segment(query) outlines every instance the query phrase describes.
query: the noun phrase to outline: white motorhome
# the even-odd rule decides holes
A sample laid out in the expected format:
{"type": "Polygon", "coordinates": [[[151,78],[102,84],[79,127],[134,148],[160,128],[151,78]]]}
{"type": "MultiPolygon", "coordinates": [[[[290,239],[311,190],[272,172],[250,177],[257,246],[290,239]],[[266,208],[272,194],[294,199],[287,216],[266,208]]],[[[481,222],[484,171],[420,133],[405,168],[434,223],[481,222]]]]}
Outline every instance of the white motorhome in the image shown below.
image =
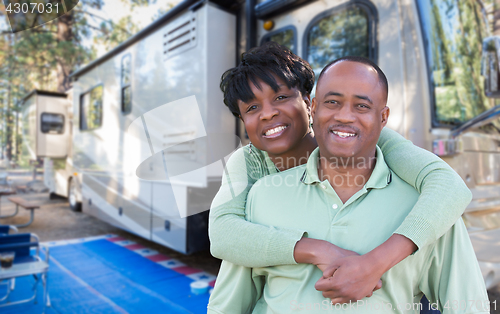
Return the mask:
{"type": "MultiPolygon", "coordinates": [[[[461,176],[473,192],[473,200],[462,217],[468,227],[488,287],[500,282],[500,119],[498,71],[499,43],[496,34],[494,15],[498,13],[495,1],[380,0],[262,1],[189,1],[185,0],[157,21],[115,49],[74,73],[73,108],[73,152],[71,156],[74,169],[65,180],[73,200],[81,203],[84,211],[144,237],[183,252],[188,253],[206,246],[206,212],[184,218],[169,218],[171,208],[188,210],[192,207],[209,209],[210,199],[220,185],[220,173],[206,171],[205,183],[199,186],[177,185],[167,182],[142,180],[134,176],[135,169],[127,160],[131,147],[124,134],[128,127],[143,115],[167,103],[195,95],[206,129],[215,132],[232,132],[243,137],[243,128],[223,105],[218,85],[222,73],[237,63],[240,53],[257,44],[271,40],[287,46],[310,63],[317,74],[329,61],[345,55],[365,56],[375,61],[385,72],[390,83],[389,104],[392,114],[388,125],[418,145],[432,151],[447,161],[461,176]],[[179,203],[172,200],[174,190],[181,191],[185,201],[179,203]]],[[[136,147],[137,155],[157,152],[152,147],[136,147]]],[[[166,128],[164,146],[179,142],[166,141],[182,134],[169,134],[166,128]]]]}

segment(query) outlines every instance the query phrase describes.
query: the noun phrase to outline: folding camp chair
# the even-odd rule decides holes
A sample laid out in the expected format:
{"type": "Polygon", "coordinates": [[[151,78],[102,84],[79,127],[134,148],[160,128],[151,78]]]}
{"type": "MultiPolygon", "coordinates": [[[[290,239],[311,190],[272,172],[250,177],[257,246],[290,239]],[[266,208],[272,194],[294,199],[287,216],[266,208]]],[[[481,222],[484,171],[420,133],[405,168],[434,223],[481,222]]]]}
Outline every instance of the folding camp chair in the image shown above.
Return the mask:
{"type": "Polygon", "coordinates": [[[6,295],[0,299],[0,302],[7,301],[3,303],[0,303],[0,307],[10,305],[25,303],[36,299],[37,291],[37,287],[41,279],[43,287],[43,299],[44,305],[50,305],[47,290],[47,279],[49,264],[49,251],[47,247],[44,248],[46,252],[45,261],[40,257],[39,242],[38,237],[34,234],[25,233],[23,234],[17,234],[0,236],[0,253],[7,252],[15,252],[15,256],[13,264],[10,268],[4,268],[0,269],[0,280],[4,280],[8,281],[8,287],[6,295]],[[14,288],[14,278],[33,275],[35,282],[33,286],[34,294],[30,298],[14,301],[8,301],[10,293],[14,288]],[[31,255],[30,247],[36,247],[35,255],[31,255]]]}
{"type": "MultiPolygon", "coordinates": [[[[7,286],[7,296],[0,298],[0,302],[6,299],[11,290],[13,290],[15,283],[15,277],[14,279],[8,280],[0,281],[0,286],[7,286]]],[[[0,225],[0,237],[3,236],[8,235],[11,230],[15,232],[16,233],[18,233],[18,229],[14,226],[10,225],[0,225]]]]}
{"type": "Polygon", "coordinates": [[[16,232],[14,233],[18,233],[18,229],[14,226],[8,225],[0,225],[0,236],[4,235],[8,235],[10,230],[12,230],[16,232]]]}

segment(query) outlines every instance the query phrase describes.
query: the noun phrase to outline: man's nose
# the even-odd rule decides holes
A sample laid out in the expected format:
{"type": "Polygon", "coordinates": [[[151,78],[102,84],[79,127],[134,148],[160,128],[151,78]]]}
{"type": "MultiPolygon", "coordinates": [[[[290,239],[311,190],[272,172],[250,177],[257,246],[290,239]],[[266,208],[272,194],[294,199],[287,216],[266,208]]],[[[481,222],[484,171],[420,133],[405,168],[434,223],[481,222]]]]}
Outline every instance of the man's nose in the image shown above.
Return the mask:
{"type": "Polygon", "coordinates": [[[355,115],[350,104],[345,104],[335,113],[334,118],[338,121],[344,123],[351,123],[355,121],[355,115]]]}
{"type": "Polygon", "coordinates": [[[279,114],[279,110],[269,102],[264,102],[262,105],[261,115],[260,116],[261,120],[269,120],[273,118],[275,116],[279,114]]]}

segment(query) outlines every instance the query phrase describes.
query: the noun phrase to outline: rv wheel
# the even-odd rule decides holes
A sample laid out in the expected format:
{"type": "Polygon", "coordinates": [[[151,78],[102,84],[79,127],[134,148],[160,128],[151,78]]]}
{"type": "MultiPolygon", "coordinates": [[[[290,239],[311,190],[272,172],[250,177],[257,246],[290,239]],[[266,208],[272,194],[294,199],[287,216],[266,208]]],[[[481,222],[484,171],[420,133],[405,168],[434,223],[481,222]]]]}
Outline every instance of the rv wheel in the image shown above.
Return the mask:
{"type": "Polygon", "coordinates": [[[81,211],[81,202],[79,202],[78,203],[76,193],[77,195],[77,188],[76,184],[72,178],[69,183],[68,199],[71,211],[81,211]]]}

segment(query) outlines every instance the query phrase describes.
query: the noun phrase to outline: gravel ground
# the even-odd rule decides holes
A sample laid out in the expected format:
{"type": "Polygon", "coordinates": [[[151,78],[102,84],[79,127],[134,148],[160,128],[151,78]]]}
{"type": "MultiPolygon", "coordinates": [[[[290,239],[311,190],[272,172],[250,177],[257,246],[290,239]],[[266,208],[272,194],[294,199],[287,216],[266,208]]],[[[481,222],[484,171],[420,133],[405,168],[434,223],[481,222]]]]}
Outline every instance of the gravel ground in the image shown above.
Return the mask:
{"type": "MultiPolygon", "coordinates": [[[[32,232],[37,234],[42,242],[49,241],[87,237],[106,234],[115,234],[134,241],[184,263],[192,267],[198,268],[213,274],[217,274],[220,266],[220,260],[213,258],[208,251],[199,252],[191,255],[185,255],[122,230],[81,212],[72,212],[66,199],[58,199],[50,200],[48,193],[40,193],[45,188],[41,182],[31,182],[32,178],[31,174],[21,172],[14,175],[9,173],[13,186],[25,185],[33,189],[19,196],[41,204],[41,208],[36,211],[34,222],[28,227],[21,229],[22,232],[32,232]]],[[[20,208],[20,212],[17,216],[0,220],[0,224],[17,224],[29,221],[29,211],[20,208]]],[[[496,309],[491,309],[491,314],[500,314],[500,286],[487,292],[489,293],[490,302],[496,301],[496,309]]],[[[15,211],[15,207],[5,196],[1,198],[1,205],[0,210],[2,214],[7,214],[15,211]]]]}

